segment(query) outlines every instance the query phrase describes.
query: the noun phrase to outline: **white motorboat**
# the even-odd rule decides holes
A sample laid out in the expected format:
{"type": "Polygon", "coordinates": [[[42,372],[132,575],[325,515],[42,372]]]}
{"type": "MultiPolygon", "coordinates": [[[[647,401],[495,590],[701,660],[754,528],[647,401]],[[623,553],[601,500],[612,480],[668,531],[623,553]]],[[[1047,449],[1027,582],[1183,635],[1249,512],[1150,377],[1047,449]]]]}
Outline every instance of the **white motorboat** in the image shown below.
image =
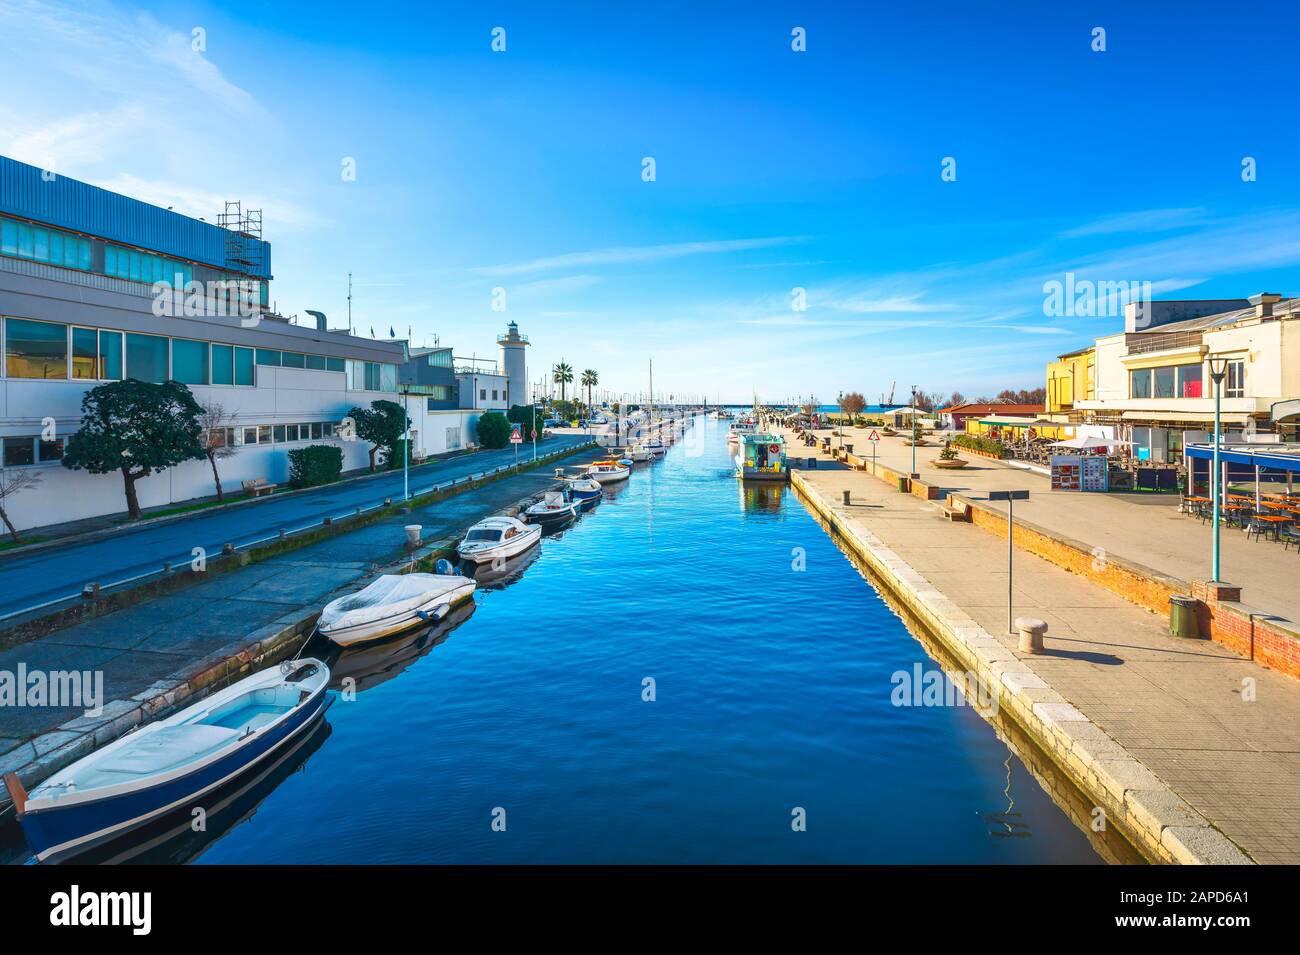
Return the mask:
{"type": "Polygon", "coordinates": [[[625,456],[634,462],[644,462],[652,460],[653,454],[649,446],[638,444],[628,449],[625,456]]]}
{"type": "Polygon", "coordinates": [[[630,476],[630,467],[615,460],[595,461],[587,470],[587,477],[603,485],[625,480],[630,476]]]}
{"type": "Polygon", "coordinates": [[[530,525],[512,517],[497,516],[484,519],[471,527],[458,547],[459,557],[474,563],[490,563],[499,559],[504,560],[519,554],[537,544],[541,537],[542,529],[539,525],[530,525]]]}
{"type": "Polygon", "coordinates": [[[378,639],[441,619],[452,607],[470,598],[475,588],[474,581],[462,576],[444,574],[412,573],[399,575],[383,575],[360,591],[337,599],[326,605],[316,625],[320,633],[341,647],[378,639]]]}
{"type": "Polygon", "coordinates": [[[14,773],[4,776],[21,827],[38,861],[53,861],[74,855],[138,827],[181,806],[189,805],[272,755],[316,721],[328,703],[329,668],[320,660],[303,658],[260,671],[164,719],[149,723],[62,769],[27,793],[14,773]]]}

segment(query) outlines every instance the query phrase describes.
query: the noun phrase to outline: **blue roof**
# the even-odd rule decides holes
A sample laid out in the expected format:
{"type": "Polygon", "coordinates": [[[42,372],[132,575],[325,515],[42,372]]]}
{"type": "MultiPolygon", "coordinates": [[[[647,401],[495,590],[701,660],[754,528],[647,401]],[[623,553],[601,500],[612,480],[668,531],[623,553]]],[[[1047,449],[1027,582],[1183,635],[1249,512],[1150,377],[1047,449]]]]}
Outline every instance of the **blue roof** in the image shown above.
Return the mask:
{"type": "Polygon", "coordinates": [[[39,168],[0,155],[0,212],[168,255],[263,278],[271,278],[270,244],[260,240],[243,239],[244,248],[253,254],[240,256],[260,263],[252,266],[227,260],[227,242],[230,232],[218,225],[202,221],[58,174],[47,180],[39,168]]]}
{"type": "MultiPolygon", "coordinates": [[[[1228,446],[1220,444],[1220,460],[1230,463],[1291,471],[1300,471],[1300,454],[1294,446],[1278,446],[1271,449],[1266,445],[1261,445],[1251,449],[1244,449],[1239,445],[1228,446]]],[[[1213,445],[1194,444],[1186,446],[1184,453],[1186,457],[1202,460],[1213,460],[1213,445]]]]}

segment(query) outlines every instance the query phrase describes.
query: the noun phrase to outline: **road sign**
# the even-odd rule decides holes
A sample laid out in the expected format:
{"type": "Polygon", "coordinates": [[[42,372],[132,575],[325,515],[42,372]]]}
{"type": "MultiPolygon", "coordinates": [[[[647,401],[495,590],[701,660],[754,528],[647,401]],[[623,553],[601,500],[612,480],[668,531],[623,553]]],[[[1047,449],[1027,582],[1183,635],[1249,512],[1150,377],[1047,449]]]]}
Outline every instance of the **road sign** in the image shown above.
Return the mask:
{"type": "Polygon", "coordinates": [[[1027,500],[1029,497],[1029,490],[1011,490],[1007,491],[990,491],[988,498],[991,501],[1000,501],[1027,500]]]}
{"type": "Polygon", "coordinates": [[[868,435],[868,440],[873,442],[877,442],[881,440],[880,436],[874,428],[868,435]]]}
{"type": "Polygon", "coordinates": [[[522,424],[516,423],[512,425],[512,429],[510,437],[510,443],[515,444],[519,444],[523,443],[522,428],[522,424]]]}

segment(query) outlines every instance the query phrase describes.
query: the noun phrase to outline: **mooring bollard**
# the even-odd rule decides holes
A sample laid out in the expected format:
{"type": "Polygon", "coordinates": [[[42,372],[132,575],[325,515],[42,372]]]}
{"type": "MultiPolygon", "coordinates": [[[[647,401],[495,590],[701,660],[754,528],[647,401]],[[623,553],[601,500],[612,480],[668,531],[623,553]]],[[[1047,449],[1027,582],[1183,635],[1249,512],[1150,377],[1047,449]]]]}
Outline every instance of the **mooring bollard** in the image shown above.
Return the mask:
{"type": "Polygon", "coordinates": [[[1042,653],[1044,649],[1043,637],[1048,629],[1048,623],[1036,618],[1021,617],[1015,619],[1015,626],[1019,633],[1019,650],[1024,653],[1035,654],[1042,653]]]}
{"type": "Polygon", "coordinates": [[[406,525],[404,529],[406,540],[406,545],[409,549],[413,549],[419,546],[421,537],[422,525],[415,524],[411,525],[406,525]]]}

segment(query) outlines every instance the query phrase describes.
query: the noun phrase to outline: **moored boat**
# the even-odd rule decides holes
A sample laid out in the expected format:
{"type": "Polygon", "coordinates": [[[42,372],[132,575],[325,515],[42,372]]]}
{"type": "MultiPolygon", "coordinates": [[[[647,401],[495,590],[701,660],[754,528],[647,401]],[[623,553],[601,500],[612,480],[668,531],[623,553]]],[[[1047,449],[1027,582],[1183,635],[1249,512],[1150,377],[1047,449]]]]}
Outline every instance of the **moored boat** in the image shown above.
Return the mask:
{"type": "Polygon", "coordinates": [[[531,505],[524,510],[525,519],[530,524],[535,524],[547,529],[559,527],[574,520],[578,512],[579,502],[565,499],[563,494],[558,492],[547,492],[543,499],[531,505]]]}
{"type": "Polygon", "coordinates": [[[587,477],[603,485],[625,480],[630,476],[630,467],[615,460],[605,460],[591,463],[587,471],[587,477]]]}
{"type": "Polygon", "coordinates": [[[780,436],[762,433],[755,433],[742,436],[735,459],[737,476],[745,480],[766,480],[785,481],[790,479],[784,451],[784,441],[780,436]]]}
{"type": "Polygon", "coordinates": [[[140,826],[215,789],[272,755],[321,716],[327,702],[328,667],[319,660],[307,658],[281,664],[250,676],[165,719],[150,723],[64,768],[27,793],[13,772],[4,777],[21,827],[38,861],[48,862],[66,858],[140,826]]]}
{"type": "Polygon", "coordinates": [[[541,536],[541,526],[529,525],[513,517],[495,516],[485,519],[472,526],[458,546],[458,554],[463,559],[477,564],[494,562],[499,559],[507,559],[521,553],[537,544],[541,536]]]}
{"type": "Polygon", "coordinates": [[[577,503],[582,511],[586,511],[598,504],[602,496],[602,489],[600,483],[588,478],[579,479],[566,481],[564,492],[569,499],[577,503]]]}
{"type": "Polygon", "coordinates": [[[382,575],[362,590],[326,604],[317,625],[321,634],[340,646],[348,646],[384,637],[438,620],[454,606],[470,598],[475,588],[474,581],[459,575],[414,573],[401,575],[382,575]]]}

